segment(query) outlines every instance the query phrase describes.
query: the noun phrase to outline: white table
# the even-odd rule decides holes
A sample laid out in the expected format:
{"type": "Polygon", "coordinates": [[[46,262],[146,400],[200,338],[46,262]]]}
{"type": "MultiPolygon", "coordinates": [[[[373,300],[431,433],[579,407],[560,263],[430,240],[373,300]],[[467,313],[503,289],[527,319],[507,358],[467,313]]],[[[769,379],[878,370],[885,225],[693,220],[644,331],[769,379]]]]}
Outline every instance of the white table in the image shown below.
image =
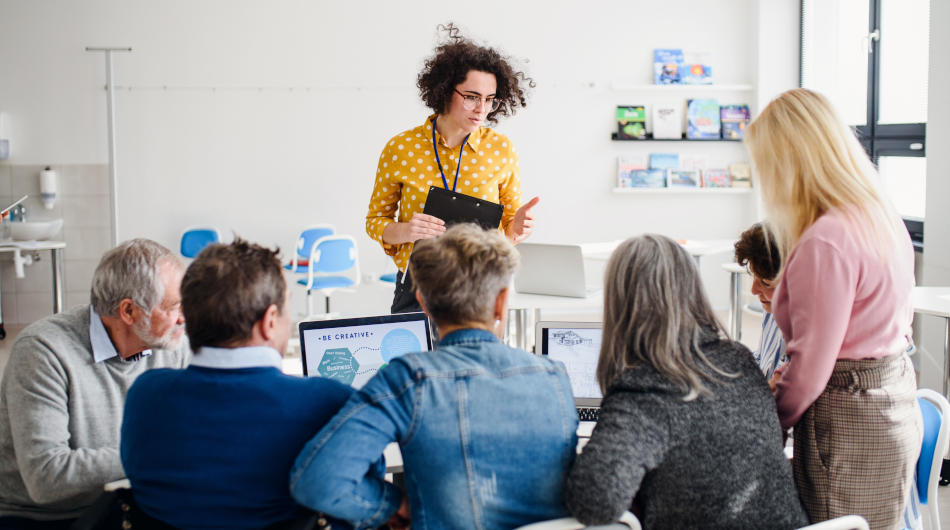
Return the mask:
{"type": "Polygon", "coordinates": [[[601,312],[603,307],[603,290],[598,290],[588,293],[586,297],[582,298],[519,293],[511,287],[508,312],[508,322],[505,332],[504,341],[511,346],[530,352],[534,351],[534,326],[540,318],[541,310],[559,310],[577,312],[601,312]]]}
{"type": "MultiPolygon", "coordinates": [[[[58,313],[62,311],[63,300],[63,290],[62,249],[66,248],[66,243],[61,241],[19,241],[5,240],[0,242],[0,252],[9,252],[14,254],[14,260],[21,260],[22,253],[29,252],[49,251],[51,256],[53,313],[58,313]]],[[[0,314],[0,324],[1,340],[5,335],[5,331],[3,331],[2,316],[0,314]]]]}
{"type": "MultiPolygon", "coordinates": [[[[699,240],[690,240],[680,240],[681,245],[696,261],[699,266],[700,260],[703,256],[733,251],[735,240],[731,239],[699,240]]],[[[615,249],[624,240],[581,244],[583,254],[585,258],[597,260],[607,260],[615,249]]]]}
{"type": "Polygon", "coordinates": [[[912,295],[912,302],[915,313],[930,315],[940,317],[945,320],[944,352],[943,393],[946,397],[950,391],[950,287],[924,287],[914,287],[912,295]]]}

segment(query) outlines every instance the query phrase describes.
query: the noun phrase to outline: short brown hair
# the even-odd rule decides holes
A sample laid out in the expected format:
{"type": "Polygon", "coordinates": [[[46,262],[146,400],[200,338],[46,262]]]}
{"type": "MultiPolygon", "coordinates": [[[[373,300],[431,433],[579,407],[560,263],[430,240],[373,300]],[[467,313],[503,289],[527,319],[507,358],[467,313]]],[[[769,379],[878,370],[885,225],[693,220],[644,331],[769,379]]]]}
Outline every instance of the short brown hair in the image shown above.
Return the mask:
{"type": "Polygon", "coordinates": [[[181,286],[182,310],[186,323],[186,330],[193,352],[204,346],[225,347],[237,344],[251,337],[254,324],[260,320],[271,305],[276,305],[279,312],[283,310],[286,286],[277,252],[237,238],[231,244],[212,244],[205,248],[186,270],[181,286]]]}
{"type": "Polygon", "coordinates": [[[497,230],[484,230],[473,224],[459,224],[449,229],[437,238],[418,240],[410,257],[409,270],[412,279],[421,294],[425,307],[436,324],[445,325],[491,322],[494,303],[499,292],[508,285],[519,261],[518,255],[512,244],[497,230]]]}
{"type": "Polygon", "coordinates": [[[734,244],[735,259],[738,264],[744,266],[748,265],[752,273],[761,279],[768,281],[774,279],[780,270],[781,260],[779,248],[770,232],[764,228],[761,223],[756,223],[742,233],[739,240],[734,244]]]}
{"type": "Polygon", "coordinates": [[[497,123],[497,116],[509,116],[514,114],[517,108],[526,106],[525,87],[534,87],[534,81],[521,72],[516,72],[507,59],[494,49],[477,45],[458,34],[458,30],[452,23],[439,27],[447,33],[450,41],[437,47],[433,56],[427,59],[417,79],[417,84],[423,102],[436,114],[445,113],[449,107],[456,87],[465,81],[469,71],[473,70],[493,74],[497,84],[495,98],[499,103],[499,107],[487,115],[486,120],[491,123],[497,123]]]}

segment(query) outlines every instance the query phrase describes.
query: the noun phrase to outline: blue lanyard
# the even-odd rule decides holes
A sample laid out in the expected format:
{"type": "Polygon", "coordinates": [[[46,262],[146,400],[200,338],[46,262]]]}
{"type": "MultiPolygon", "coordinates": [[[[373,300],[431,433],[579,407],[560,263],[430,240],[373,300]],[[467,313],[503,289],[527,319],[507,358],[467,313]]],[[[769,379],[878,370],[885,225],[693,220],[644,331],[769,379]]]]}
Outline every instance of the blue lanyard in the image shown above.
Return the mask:
{"type": "MultiPolygon", "coordinates": [[[[439,170],[446,190],[449,189],[447,181],[442,168],[438,152],[438,148],[435,137],[436,129],[436,121],[435,117],[432,121],[432,139],[433,149],[439,170]]],[[[455,178],[452,189],[455,193],[460,169],[462,163],[463,151],[470,134],[463,139],[460,148],[460,153],[457,162],[457,166],[455,178]]]]}

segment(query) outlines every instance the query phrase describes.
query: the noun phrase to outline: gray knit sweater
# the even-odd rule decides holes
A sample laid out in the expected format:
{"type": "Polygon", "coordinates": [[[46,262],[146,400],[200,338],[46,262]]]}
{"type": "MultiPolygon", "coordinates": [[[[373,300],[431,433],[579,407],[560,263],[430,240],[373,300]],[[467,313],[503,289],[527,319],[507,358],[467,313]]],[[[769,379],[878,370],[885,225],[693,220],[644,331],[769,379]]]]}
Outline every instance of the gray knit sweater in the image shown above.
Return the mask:
{"type": "Polygon", "coordinates": [[[189,358],[186,347],[176,352],[155,350],[152,355],[135,362],[125,362],[117,357],[98,363],[94,362],[89,334],[90,320],[89,306],[85,305],[38,321],[24,329],[15,342],[0,385],[0,515],[11,515],[48,520],[75,517],[101,494],[103,483],[124,477],[118,453],[120,427],[126,393],[136,377],[148,369],[160,367],[184,368],[189,358]]]}
{"type": "Polygon", "coordinates": [[[567,480],[566,503],[572,514],[584,524],[604,524],[615,520],[625,510],[632,508],[639,516],[644,528],[765,529],[797,528],[808,524],[792,478],[791,467],[784,454],[774,399],[750,352],[739,343],[719,340],[710,332],[701,348],[713,364],[727,372],[740,374],[735,378],[719,377],[721,384],[708,384],[714,396],[683,402],[683,393],[650,366],[634,366],[623,371],[608,389],[591,440],[575,462],[567,480]]]}

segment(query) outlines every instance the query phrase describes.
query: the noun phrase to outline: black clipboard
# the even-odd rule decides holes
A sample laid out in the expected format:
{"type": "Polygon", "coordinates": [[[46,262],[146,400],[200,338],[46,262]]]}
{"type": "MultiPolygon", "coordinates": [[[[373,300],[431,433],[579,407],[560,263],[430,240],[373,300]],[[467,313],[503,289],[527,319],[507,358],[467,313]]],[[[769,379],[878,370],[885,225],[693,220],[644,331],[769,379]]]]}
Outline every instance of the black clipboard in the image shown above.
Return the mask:
{"type": "Polygon", "coordinates": [[[451,191],[435,186],[431,186],[424,207],[423,213],[443,220],[447,226],[459,223],[476,223],[484,229],[499,229],[504,209],[500,204],[451,191]]]}

